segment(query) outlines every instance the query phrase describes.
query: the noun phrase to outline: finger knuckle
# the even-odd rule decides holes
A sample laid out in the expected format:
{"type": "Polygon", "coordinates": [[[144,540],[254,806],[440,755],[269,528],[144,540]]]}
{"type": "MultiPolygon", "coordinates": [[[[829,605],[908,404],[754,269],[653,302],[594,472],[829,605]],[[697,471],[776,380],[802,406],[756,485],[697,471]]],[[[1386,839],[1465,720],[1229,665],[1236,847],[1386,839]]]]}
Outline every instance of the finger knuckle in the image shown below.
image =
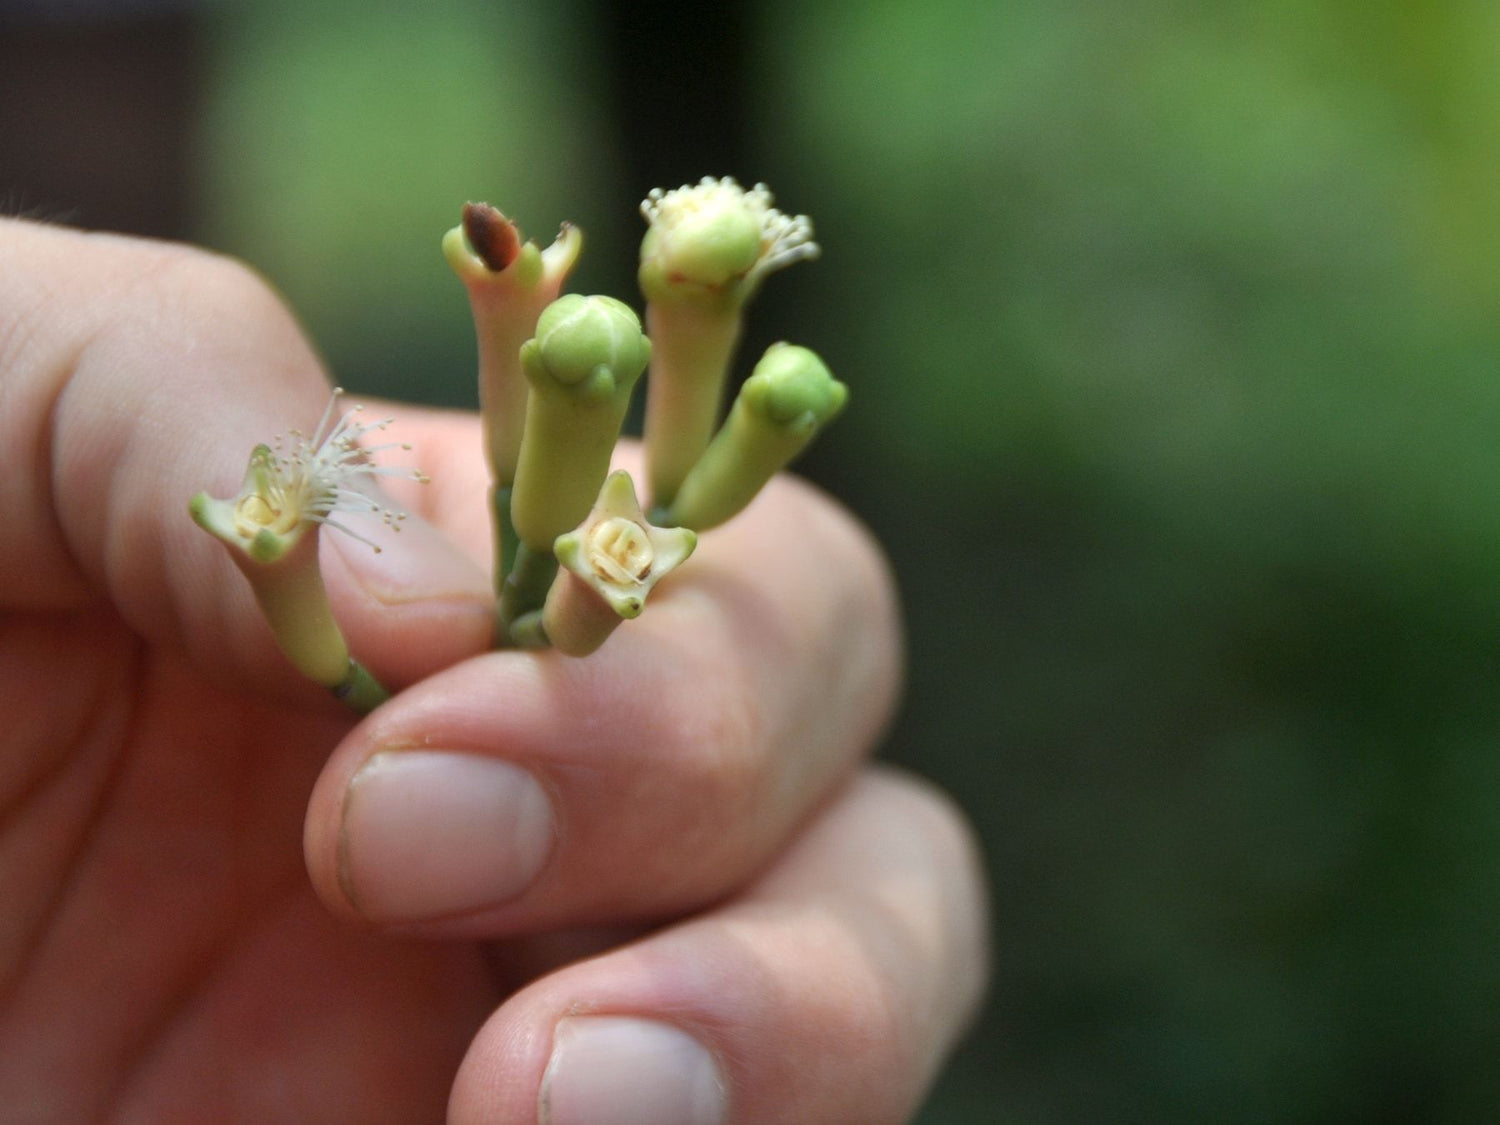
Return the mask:
{"type": "Polygon", "coordinates": [[[286,326],[292,319],[268,282],[255,269],[237,259],[186,245],[164,244],[152,248],[136,265],[140,292],[157,316],[181,323],[206,324],[238,323],[259,326],[286,326]]]}

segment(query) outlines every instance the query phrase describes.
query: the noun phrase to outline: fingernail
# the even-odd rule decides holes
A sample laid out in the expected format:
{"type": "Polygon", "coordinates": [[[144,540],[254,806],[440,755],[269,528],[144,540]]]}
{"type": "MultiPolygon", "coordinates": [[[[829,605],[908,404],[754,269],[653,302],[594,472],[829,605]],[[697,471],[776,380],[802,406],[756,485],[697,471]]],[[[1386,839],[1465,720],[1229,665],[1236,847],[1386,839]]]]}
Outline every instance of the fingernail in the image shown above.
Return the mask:
{"type": "Polygon", "coordinates": [[[505,902],[525,890],[539,873],[553,846],[554,828],[550,801],[538,781],[513,764],[467,754],[426,750],[377,753],[355,776],[346,795],[341,838],[341,876],[350,899],[363,914],[375,921],[414,921],[464,913],[505,902]]]}
{"type": "Polygon", "coordinates": [[[635,1125],[647,1121],[655,1125],[716,1125],[727,1119],[727,1095],[720,1071],[712,1055],[692,1036],[675,1027],[652,1020],[627,1017],[586,1016],[563,1019],[556,1027],[552,1055],[542,1081],[538,1112],[544,1125],[635,1125]]]}
{"type": "Polygon", "coordinates": [[[377,517],[357,513],[340,515],[339,521],[365,540],[338,534],[324,536],[361,585],[374,599],[393,605],[433,598],[489,594],[488,583],[479,567],[433,526],[415,516],[400,522],[399,529],[384,525],[377,517]]]}

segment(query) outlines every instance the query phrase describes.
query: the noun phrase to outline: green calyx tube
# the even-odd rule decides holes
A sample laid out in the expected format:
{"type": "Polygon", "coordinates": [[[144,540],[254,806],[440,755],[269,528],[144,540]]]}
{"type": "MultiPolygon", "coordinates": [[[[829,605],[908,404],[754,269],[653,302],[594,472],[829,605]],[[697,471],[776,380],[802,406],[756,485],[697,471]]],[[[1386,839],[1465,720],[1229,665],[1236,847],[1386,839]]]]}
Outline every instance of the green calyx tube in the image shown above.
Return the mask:
{"type": "Polygon", "coordinates": [[[647,321],[654,347],[647,398],[645,428],[650,493],[653,505],[669,506],[691,468],[709,444],[722,411],[727,375],[742,328],[740,307],[723,302],[694,300],[647,304],[647,321]]]}
{"type": "Polygon", "coordinates": [[[555,242],[544,250],[524,239],[514,223],[490,205],[471,203],[464,207],[462,224],[447,231],[442,242],[443,254],[468,292],[475,326],[479,366],[479,391],[492,476],[496,486],[509,486],[515,477],[528,388],[518,358],[520,346],[534,334],[542,310],[559,296],[563,284],[579,258],[583,236],[576,227],[565,223],[555,242]]]}
{"type": "Polygon", "coordinates": [[[247,536],[235,526],[234,504],[199,493],[188,506],[194,520],[230,548],[230,556],[248,580],[277,645],[285,657],[302,675],[326,688],[358,714],[366,714],[388,698],[388,693],[350,654],[344,637],[335,620],[318,563],[318,526],[301,526],[284,535],[263,527],[247,536]]]}
{"type": "Polygon", "coordinates": [[[552,303],[540,316],[535,337],[522,347],[519,358],[531,389],[511,504],[512,521],[518,537],[533,551],[550,553],[557,537],[576,528],[589,512],[605,478],[634,387],[649,361],[651,348],[635,313],[623,303],[610,297],[569,294],[552,303]]]}

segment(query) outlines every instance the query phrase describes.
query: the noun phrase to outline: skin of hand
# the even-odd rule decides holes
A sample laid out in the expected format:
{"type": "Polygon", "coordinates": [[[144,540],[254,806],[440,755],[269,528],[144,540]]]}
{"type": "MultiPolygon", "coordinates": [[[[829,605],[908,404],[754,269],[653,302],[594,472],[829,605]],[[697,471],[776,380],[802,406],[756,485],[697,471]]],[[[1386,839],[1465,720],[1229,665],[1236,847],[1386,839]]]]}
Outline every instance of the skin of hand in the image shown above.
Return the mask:
{"type": "Polygon", "coordinates": [[[355,653],[400,694],[360,723],[285,666],[227,552],[186,517],[195,490],[232,495],[253,445],[319,417],[328,382],[289,314],[250,270],[197,250],[0,221],[0,897],[0,1103],[23,1121],[434,1121],[571,1122],[898,1122],[908,1119],[977,1004],[986,973],[983,891],[975,845],[954,806],[923,782],[865,763],[898,694],[900,641],[892,583],[867,533],[813,489],[783,478],[735,522],[704,538],[694,559],[592,658],[486,650],[490,616],[484,470],[475,418],[403,406],[388,436],[411,443],[431,485],[396,483],[392,499],[412,516],[381,552],[325,529],[321,544],[331,598],[355,653]]]}

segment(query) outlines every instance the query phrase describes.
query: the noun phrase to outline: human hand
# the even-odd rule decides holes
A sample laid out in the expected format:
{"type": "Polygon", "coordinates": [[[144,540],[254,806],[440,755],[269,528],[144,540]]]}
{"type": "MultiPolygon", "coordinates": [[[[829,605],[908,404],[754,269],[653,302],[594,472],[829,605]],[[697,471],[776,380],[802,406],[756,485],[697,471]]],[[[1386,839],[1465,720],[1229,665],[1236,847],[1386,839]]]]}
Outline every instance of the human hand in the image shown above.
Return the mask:
{"type": "Polygon", "coordinates": [[[781,480],[734,523],[704,538],[690,566],[654,597],[652,610],[585,661],[486,648],[491,618],[484,467],[473,417],[402,407],[397,424],[434,483],[395,494],[413,516],[382,554],[331,533],[322,543],[330,594],[355,653],[400,694],[359,724],[283,664],[238,571],[184,513],[193,491],[232,492],[252,445],[319,416],[328,386],[294,323],[263,285],[241,267],[186,249],[6,222],[0,225],[0,621],[0,1014],[0,1104],[23,1121],[431,1121],[528,1122],[894,1122],[908,1118],[975,1003],[985,974],[981,893],[974,847],[953,807],[918,781],[861,764],[887,719],[900,671],[891,583],[866,535],[811,488],[781,480]]]}

